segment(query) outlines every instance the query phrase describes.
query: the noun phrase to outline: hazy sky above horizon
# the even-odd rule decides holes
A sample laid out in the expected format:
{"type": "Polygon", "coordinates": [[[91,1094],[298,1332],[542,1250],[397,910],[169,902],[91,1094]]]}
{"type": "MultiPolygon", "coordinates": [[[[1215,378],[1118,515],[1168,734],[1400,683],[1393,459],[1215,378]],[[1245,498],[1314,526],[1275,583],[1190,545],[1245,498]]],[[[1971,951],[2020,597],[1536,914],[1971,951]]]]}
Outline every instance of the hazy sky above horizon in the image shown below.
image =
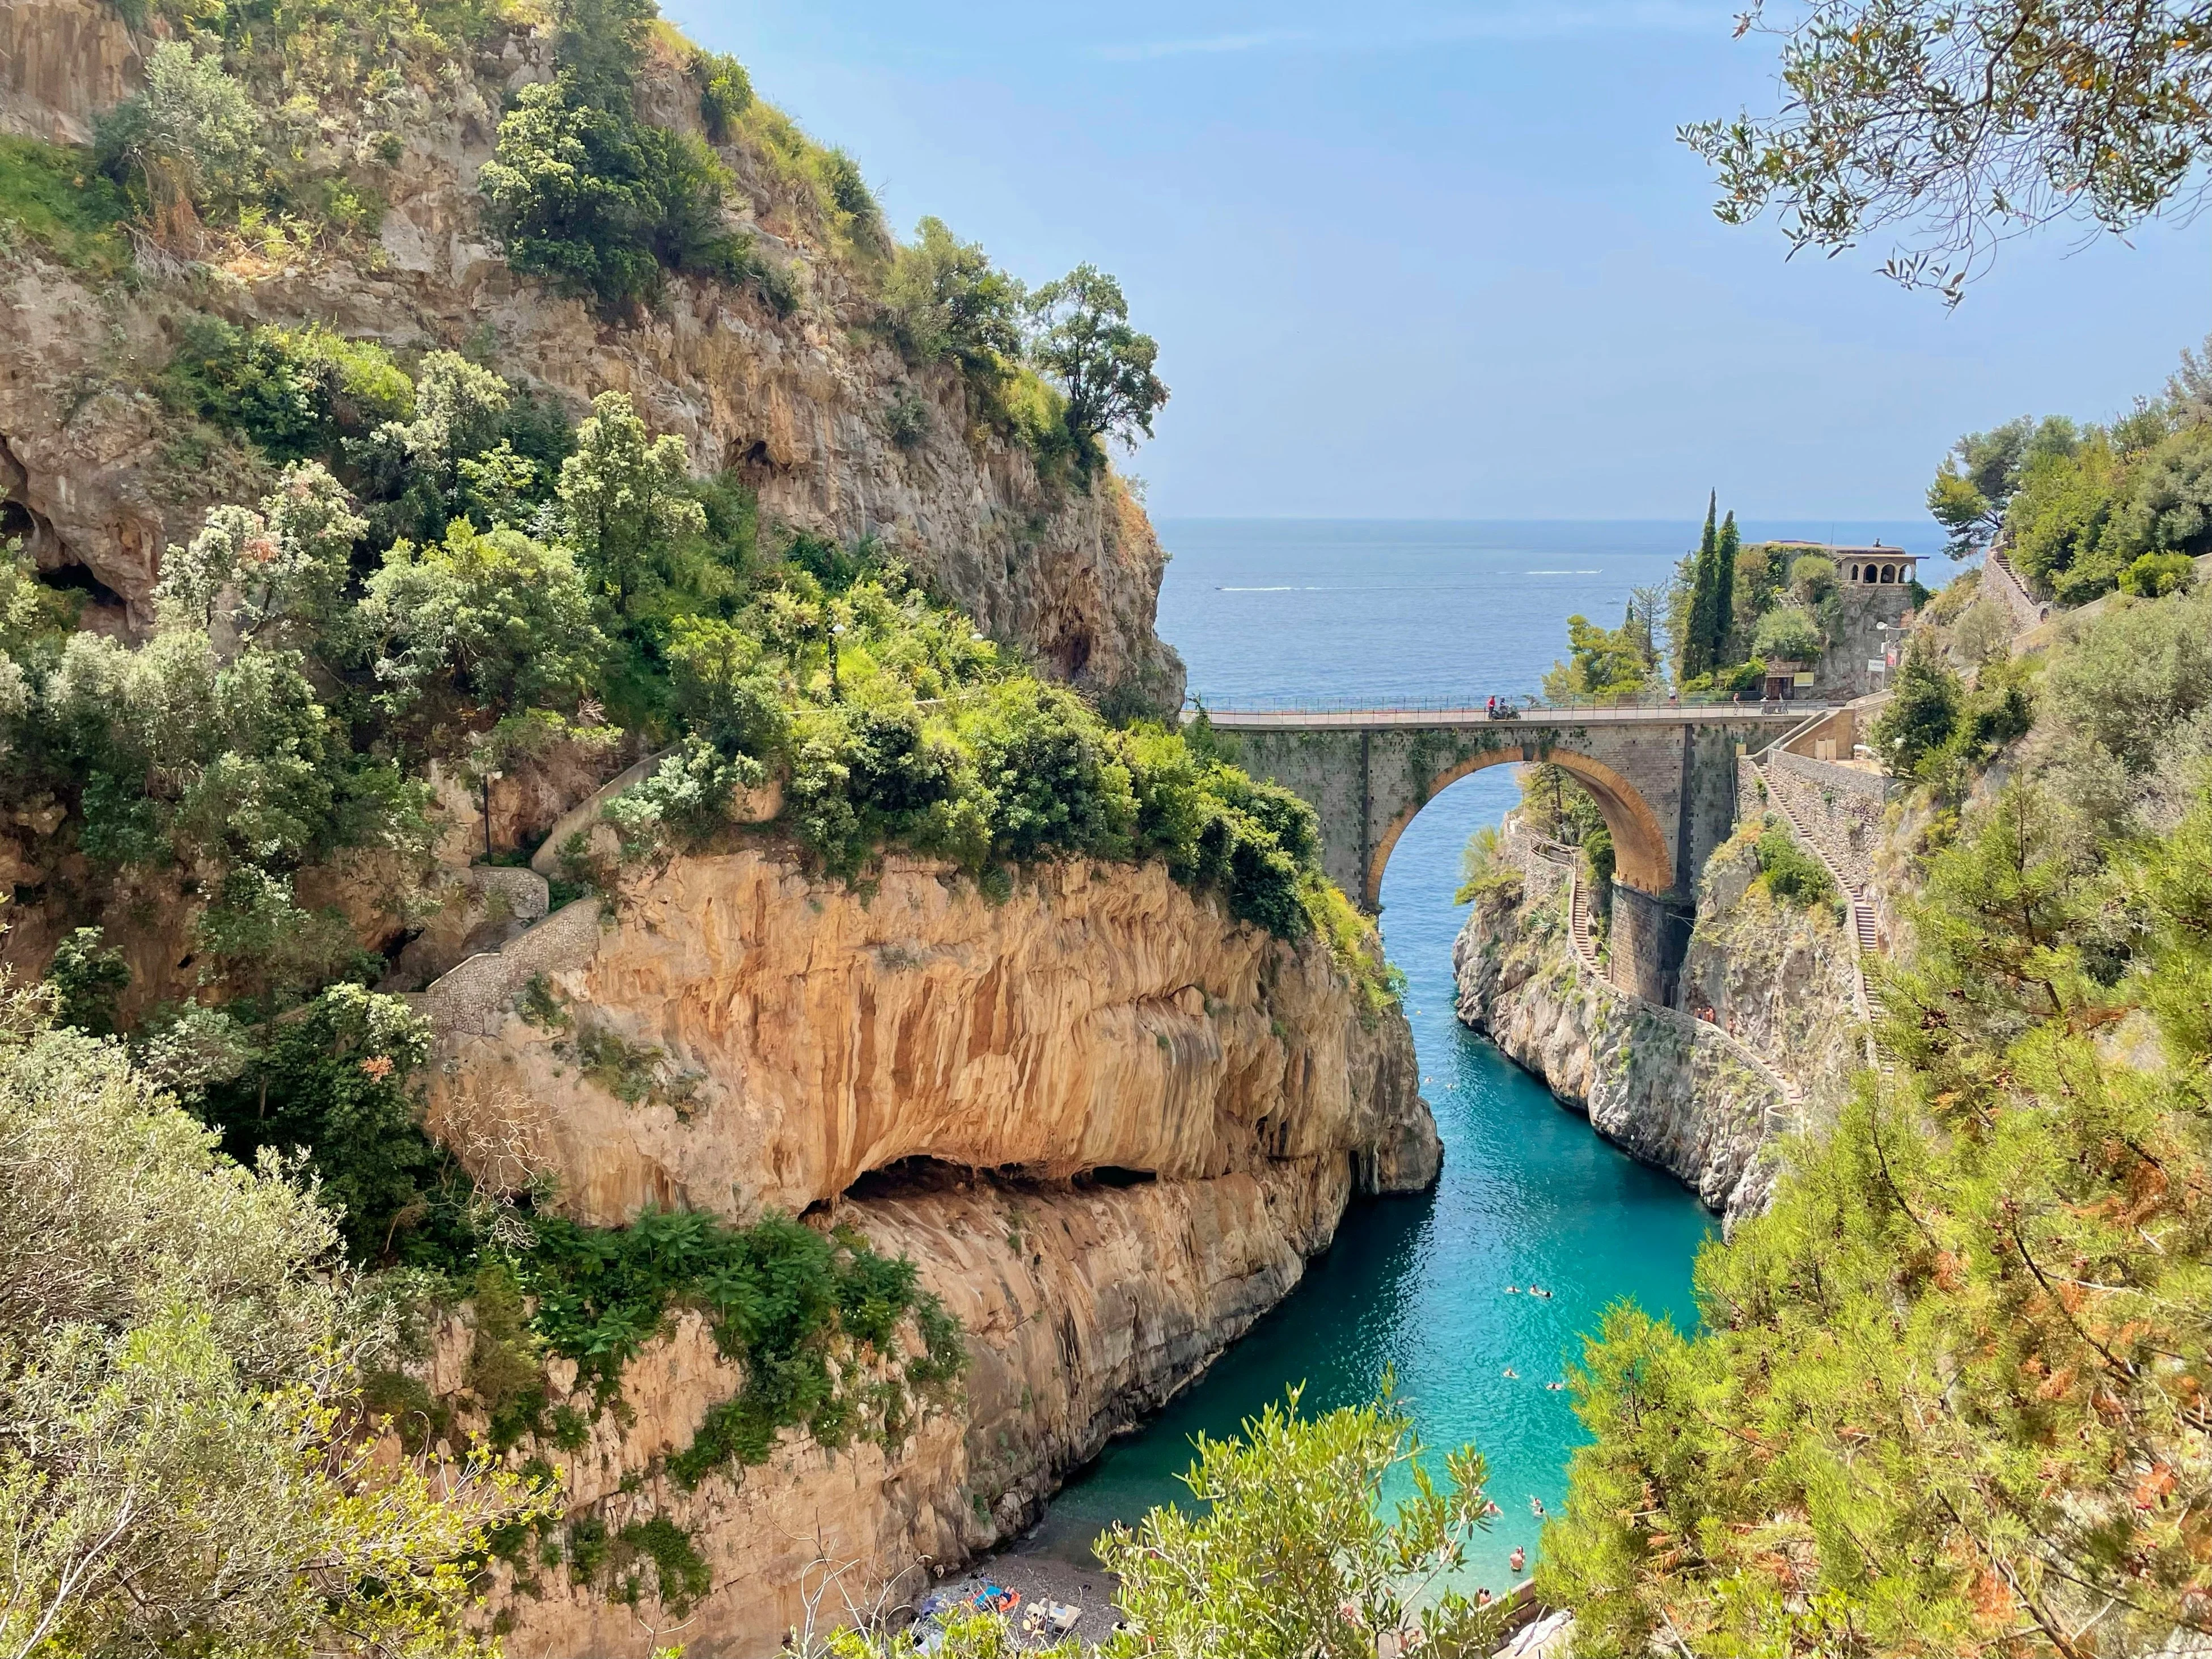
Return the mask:
{"type": "Polygon", "coordinates": [[[1776,42],[1731,39],[1735,0],[1381,0],[1354,9],[1305,0],[1126,0],[1109,9],[983,0],[663,0],[686,33],[747,62],[760,93],[859,160],[901,234],[933,213],[1032,283],[1088,259],[1120,276],[1174,394],[1152,441],[1122,465],[1146,478],[1158,516],[1692,517],[1709,488],[1751,517],[1914,516],[1936,461],[1956,434],[2027,411],[2105,417],[2161,385],[2179,349],[2212,331],[2212,221],[2147,228],[2127,245],[2063,227],[2010,246],[1956,313],[1876,275],[1886,247],[1789,262],[1777,228],[1718,224],[1705,166],[1673,138],[1677,123],[1771,104],[1776,42]]]}

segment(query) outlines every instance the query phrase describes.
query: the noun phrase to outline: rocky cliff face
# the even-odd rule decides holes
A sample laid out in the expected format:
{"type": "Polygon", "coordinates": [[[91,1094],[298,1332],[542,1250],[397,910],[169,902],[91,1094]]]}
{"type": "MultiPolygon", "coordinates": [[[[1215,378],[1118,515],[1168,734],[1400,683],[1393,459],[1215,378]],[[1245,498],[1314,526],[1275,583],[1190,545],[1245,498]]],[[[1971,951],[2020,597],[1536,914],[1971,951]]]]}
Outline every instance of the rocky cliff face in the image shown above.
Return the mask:
{"type": "Polygon", "coordinates": [[[1760,871],[1753,846],[1763,825],[1754,818],[1709,860],[1700,893],[1698,916],[1681,976],[1681,999],[1690,1008],[1711,1011],[1714,1020],[1800,1089],[1808,1122],[1817,1127],[1832,1121],[1852,1071],[1864,1060],[1863,1030],[1853,1012],[1856,957],[1846,925],[1830,909],[1779,902],[1755,881],[1760,871]]]}
{"type": "Polygon", "coordinates": [[[1564,887],[1538,892],[1516,879],[1494,884],[1479,897],[1454,949],[1460,1015],[1632,1155],[1675,1174],[1729,1224],[1763,1206],[1777,1170],[1769,1144],[1812,1115],[1827,1113],[1849,1060],[1850,953],[1841,930],[1781,905],[1749,884],[1758,868],[1743,836],[1716,853],[1700,893],[1700,919],[1682,975],[1686,997],[1714,1016],[1711,1024],[1623,994],[1579,964],[1565,927],[1564,887]],[[1795,1100],[1778,1087],[1775,1073],[1798,1087],[1795,1100]]]}
{"type": "MultiPolygon", "coordinates": [[[[466,347],[511,378],[556,393],[575,410],[606,389],[629,392],[650,426],[684,436],[701,470],[735,469],[757,492],[763,520],[881,544],[999,638],[1024,647],[1060,678],[1171,708],[1182,701],[1182,664],[1152,631],[1164,555],[1139,506],[1115,480],[1047,483],[1021,447],[978,425],[951,368],[910,371],[876,325],[881,314],[769,172],[732,149],[732,220],[801,292],[799,307],[781,316],[750,290],[678,278],[654,313],[619,325],[515,277],[483,240],[474,180],[492,145],[505,94],[551,72],[542,41],[514,35],[439,86],[399,88],[401,154],[382,185],[388,202],[374,247],[181,267],[155,256],[131,290],[100,286],[23,248],[0,255],[0,497],[43,568],[77,567],[107,589],[118,611],[142,623],[166,545],[188,538],[208,504],[243,496],[258,482],[243,458],[180,443],[177,420],[149,390],[191,313],[269,325],[313,322],[404,351],[466,347]],[[889,415],[901,396],[920,399],[927,429],[894,442],[889,415]]],[[[7,0],[0,13],[0,130],[74,141],[137,80],[141,46],[106,0],[7,0]]],[[[653,120],[696,131],[696,105],[665,57],[652,64],[641,98],[653,120]]]]}
{"type": "Polygon", "coordinates": [[[531,1162],[558,1176],[564,1206],[583,1221],[617,1224],[647,1203],[708,1209],[740,1219],[836,1200],[864,1176],[919,1158],[1054,1182],[1106,1168],[1173,1181],[1203,1180],[1281,1161],[1368,1159],[1370,1188],[1424,1186],[1435,1166],[1435,1139],[1413,1090],[1409,1038],[1395,1013],[1364,1027],[1328,951],[1316,942],[1295,949],[1226,917],[1151,865],[1132,868],[1074,860],[1038,867],[998,905],[950,867],[896,857],[866,893],[811,879],[773,842],[680,859],[626,889],[612,927],[583,906],[433,988],[428,1006],[448,1039],[433,1115],[467,1120],[499,1098],[530,1102],[531,1162]],[[628,1105],[573,1059],[580,1027],[652,1055],[656,1092],[628,1105]]]}
{"type": "MultiPolygon", "coordinates": [[[[951,870],[896,858],[868,892],[816,881],[767,840],[678,860],[630,884],[612,916],[581,902],[443,979],[422,1000],[442,1034],[431,1122],[495,1186],[548,1174],[579,1218],[617,1224],[647,1204],[686,1204],[744,1220],[769,1208],[822,1213],[908,1257],[964,1328],[972,1360],[958,1407],[927,1418],[896,1449],[866,1445],[834,1455],[790,1431],[769,1463],[683,1491],[659,1469],[738,1379],[688,1326],[657,1340],[626,1376],[627,1425],[603,1417],[584,1450],[560,1455],[572,1505],[608,1522],[665,1514],[696,1537],[717,1586],[684,1632],[695,1656],[768,1654],[802,1613],[801,1587],[816,1557],[860,1561],[855,1593],[991,1546],[1028,1522],[1064,1474],[1185,1383],[1294,1284],[1356,1194],[1419,1189],[1434,1179],[1439,1152],[1401,1015],[1365,1019],[1323,945],[1286,946],[1171,883],[1162,869],[1067,862],[1033,871],[1000,903],[951,870]],[[605,1070],[580,1071],[576,1037],[611,1035],[652,1083],[632,1103],[605,1070]]],[[[496,1601],[516,1655],[645,1655],[651,1620],[550,1574],[519,1590],[510,1572],[496,1601]]]]}

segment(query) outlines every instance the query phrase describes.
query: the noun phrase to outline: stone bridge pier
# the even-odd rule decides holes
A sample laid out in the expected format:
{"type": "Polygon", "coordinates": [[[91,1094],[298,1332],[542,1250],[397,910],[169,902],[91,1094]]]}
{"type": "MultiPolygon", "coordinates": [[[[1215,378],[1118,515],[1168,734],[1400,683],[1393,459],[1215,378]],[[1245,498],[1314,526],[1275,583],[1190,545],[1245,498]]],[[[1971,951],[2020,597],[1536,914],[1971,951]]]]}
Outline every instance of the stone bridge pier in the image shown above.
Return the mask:
{"type": "Polygon", "coordinates": [[[1558,764],[1589,790],[1604,817],[1616,851],[1611,971],[1621,988],[1670,1005],[1694,919],[1696,879],[1708,856],[1729,833],[1735,817],[1736,744],[1761,745],[1814,713],[1803,704],[1534,711],[1512,720],[1490,720],[1482,710],[1443,714],[1395,709],[1322,714],[1209,713],[1214,729],[1235,736],[1245,769],[1293,790],[1318,812],[1325,872],[1370,914],[1379,911],[1382,872],[1399,836],[1428,801],[1456,780],[1486,766],[1548,761],[1558,764]]]}

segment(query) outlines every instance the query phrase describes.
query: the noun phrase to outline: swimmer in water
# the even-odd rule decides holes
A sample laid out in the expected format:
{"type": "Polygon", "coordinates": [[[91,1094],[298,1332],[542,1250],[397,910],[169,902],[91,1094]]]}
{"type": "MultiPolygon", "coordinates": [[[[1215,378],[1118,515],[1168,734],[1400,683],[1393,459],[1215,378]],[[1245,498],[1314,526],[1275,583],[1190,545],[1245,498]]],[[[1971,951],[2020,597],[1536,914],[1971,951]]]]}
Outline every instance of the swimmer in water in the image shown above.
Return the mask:
{"type": "Polygon", "coordinates": [[[1507,1294],[1519,1293],[1519,1286],[1513,1285],[1510,1285],[1504,1288],[1507,1294]]]}
{"type": "Polygon", "coordinates": [[[1540,1518],[1544,1516],[1546,1512],[1541,1499],[1533,1495],[1528,1498],[1532,1514],[1540,1518]]]}
{"type": "Polygon", "coordinates": [[[1510,1570],[1516,1574],[1523,1571],[1525,1564],[1525,1549],[1516,1545],[1510,1558],[1510,1570]]]}
{"type": "Polygon", "coordinates": [[[1565,1386],[1563,1382],[1554,1381],[1547,1382],[1545,1386],[1548,1391],[1563,1391],[1565,1386]]]}
{"type": "Polygon", "coordinates": [[[1503,1370],[1502,1376],[1506,1378],[1517,1380],[1518,1373],[1512,1368],[1509,1366],[1503,1370]]]}
{"type": "Polygon", "coordinates": [[[1484,1512],[1486,1516],[1494,1516],[1502,1515],[1502,1510],[1494,1500],[1489,1500],[1486,1502],[1484,1512]]]}
{"type": "Polygon", "coordinates": [[[1547,1299],[1550,1299],[1553,1293],[1548,1291],[1532,1285],[1528,1290],[1529,1294],[1547,1299]]]}

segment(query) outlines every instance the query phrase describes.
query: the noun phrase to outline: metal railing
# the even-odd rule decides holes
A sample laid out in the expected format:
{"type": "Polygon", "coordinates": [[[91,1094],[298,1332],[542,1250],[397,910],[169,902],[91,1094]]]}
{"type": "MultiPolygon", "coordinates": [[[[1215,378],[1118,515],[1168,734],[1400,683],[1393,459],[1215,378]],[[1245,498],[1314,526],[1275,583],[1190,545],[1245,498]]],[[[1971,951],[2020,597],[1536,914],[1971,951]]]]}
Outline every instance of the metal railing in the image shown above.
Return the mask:
{"type": "MultiPolygon", "coordinates": [[[[1652,714],[1662,716],[1684,710],[1721,711],[1749,719],[1802,718],[1844,707],[1841,701],[1783,700],[1741,700],[1699,695],[1688,697],[1622,697],[1553,701],[1528,695],[1499,702],[1514,712],[1496,716],[1504,724],[1518,716],[1556,717],[1585,714],[1652,714]]],[[[1217,702],[1200,692],[1187,696],[1183,714],[1188,720],[1203,711],[1210,720],[1240,714],[1438,714],[1474,719],[1491,718],[1488,706],[1446,699],[1395,699],[1382,702],[1240,696],[1232,702],[1217,702]]]]}

